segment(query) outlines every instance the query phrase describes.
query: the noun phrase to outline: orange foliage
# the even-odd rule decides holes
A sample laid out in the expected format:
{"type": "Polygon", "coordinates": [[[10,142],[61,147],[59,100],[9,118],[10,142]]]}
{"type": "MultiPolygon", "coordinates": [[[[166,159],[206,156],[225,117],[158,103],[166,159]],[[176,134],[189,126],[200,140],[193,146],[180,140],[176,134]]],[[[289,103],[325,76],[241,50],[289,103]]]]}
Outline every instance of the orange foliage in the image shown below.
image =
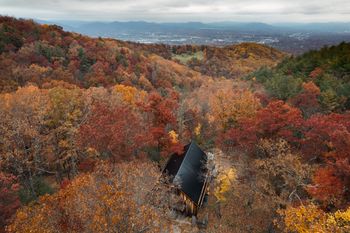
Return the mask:
{"type": "MultiPolygon", "coordinates": [[[[54,194],[41,197],[37,204],[30,205],[22,208],[16,214],[14,222],[7,227],[8,232],[103,232],[109,231],[112,232],[142,232],[146,230],[149,232],[162,232],[168,228],[167,223],[167,219],[163,212],[152,205],[150,201],[149,196],[158,179],[158,173],[153,165],[146,163],[134,163],[120,164],[113,167],[105,165],[100,166],[96,172],[79,176],[69,184],[65,188],[54,194]]],[[[152,194],[154,199],[163,193],[159,191],[152,194]]]]}

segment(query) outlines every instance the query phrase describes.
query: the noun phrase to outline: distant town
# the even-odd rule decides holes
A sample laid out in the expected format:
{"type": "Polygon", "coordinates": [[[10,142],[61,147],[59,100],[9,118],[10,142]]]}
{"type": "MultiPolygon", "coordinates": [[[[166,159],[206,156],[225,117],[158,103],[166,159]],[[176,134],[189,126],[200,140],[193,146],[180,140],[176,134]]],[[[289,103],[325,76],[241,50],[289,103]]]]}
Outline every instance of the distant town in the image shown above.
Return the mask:
{"type": "Polygon", "coordinates": [[[242,23],[232,22],[210,23],[191,22],[185,23],[153,23],[141,21],[129,22],[95,22],[63,21],[51,22],[36,20],[42,24],[56,24],[63,27],[66,30],[80,33],[94,37],[107,37],[122,40],[149,44],[154,43],[160,43],[174,45],[194,44],[199,45],[206,45],[223,46],[245,42],[253,42],[268,45],[287,52],[295,54],[300,54],[309,50],[315,50],[327,45],[335,45],[343,41],[350,41],[350,24],[344,23],[290,24],[276,24],[272,25],[263,23],[242,23]]]}

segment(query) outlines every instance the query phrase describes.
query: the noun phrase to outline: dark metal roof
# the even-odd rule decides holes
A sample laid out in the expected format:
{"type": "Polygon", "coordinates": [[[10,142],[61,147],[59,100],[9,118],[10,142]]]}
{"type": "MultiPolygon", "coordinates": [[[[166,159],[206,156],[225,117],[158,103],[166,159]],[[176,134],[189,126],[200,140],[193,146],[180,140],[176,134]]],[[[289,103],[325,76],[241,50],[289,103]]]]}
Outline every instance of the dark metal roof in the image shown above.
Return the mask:
{"type": "Polygon", "coordinates": [[[202,151],[196,143],[192,142],[185,146],[183,155],[173,154],[168,161],[165,168],[163,172],[170,176],[170,181],[179,185],[181,190],[195,203],[199,205],[201,195],[203,187],[205,184],[206,166],[207,158],[206,154],[202,151]]]}

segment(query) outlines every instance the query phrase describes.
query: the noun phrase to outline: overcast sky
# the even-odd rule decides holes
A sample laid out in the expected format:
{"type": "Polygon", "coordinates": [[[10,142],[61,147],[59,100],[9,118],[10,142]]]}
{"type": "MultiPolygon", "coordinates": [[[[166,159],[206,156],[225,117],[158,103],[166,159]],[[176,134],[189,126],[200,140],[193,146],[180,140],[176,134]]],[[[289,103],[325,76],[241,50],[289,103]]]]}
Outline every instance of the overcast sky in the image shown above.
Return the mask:
{"type": "Polygon", "coordinates": [[[135,1],[131,0],[0,0],[0,14],[18,17],[52,20],[73,20],[96,21],[114,21],[141,20],[163,22],[167,22],[200,21],[204,22],[223,21],[244,21],[265,22],[269,23],[274,22],[328,22],[335,21],[350,22],[350,0],[139,0],[135,1]]]}

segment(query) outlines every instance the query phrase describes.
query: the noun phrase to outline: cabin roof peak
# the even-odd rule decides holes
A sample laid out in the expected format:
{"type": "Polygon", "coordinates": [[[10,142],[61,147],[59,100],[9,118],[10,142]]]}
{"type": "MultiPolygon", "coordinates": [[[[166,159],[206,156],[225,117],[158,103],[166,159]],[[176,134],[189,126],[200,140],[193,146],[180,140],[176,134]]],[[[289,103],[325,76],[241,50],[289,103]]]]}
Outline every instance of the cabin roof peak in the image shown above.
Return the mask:
{"type": "Polygon", "coordinates": [[[207,160],[207,156],[195,142],[191,141],[192,142],[184,147],[184,152],[180,154],[175,153],[171,155],[163,171],[166,174],[170,176],[170,182],[174,183],[179,185],[179,189],[184,193],[198,206],[200,206],[205,185],[206,181],[206,176],[207,170],[206,166],[207,160]]]}

